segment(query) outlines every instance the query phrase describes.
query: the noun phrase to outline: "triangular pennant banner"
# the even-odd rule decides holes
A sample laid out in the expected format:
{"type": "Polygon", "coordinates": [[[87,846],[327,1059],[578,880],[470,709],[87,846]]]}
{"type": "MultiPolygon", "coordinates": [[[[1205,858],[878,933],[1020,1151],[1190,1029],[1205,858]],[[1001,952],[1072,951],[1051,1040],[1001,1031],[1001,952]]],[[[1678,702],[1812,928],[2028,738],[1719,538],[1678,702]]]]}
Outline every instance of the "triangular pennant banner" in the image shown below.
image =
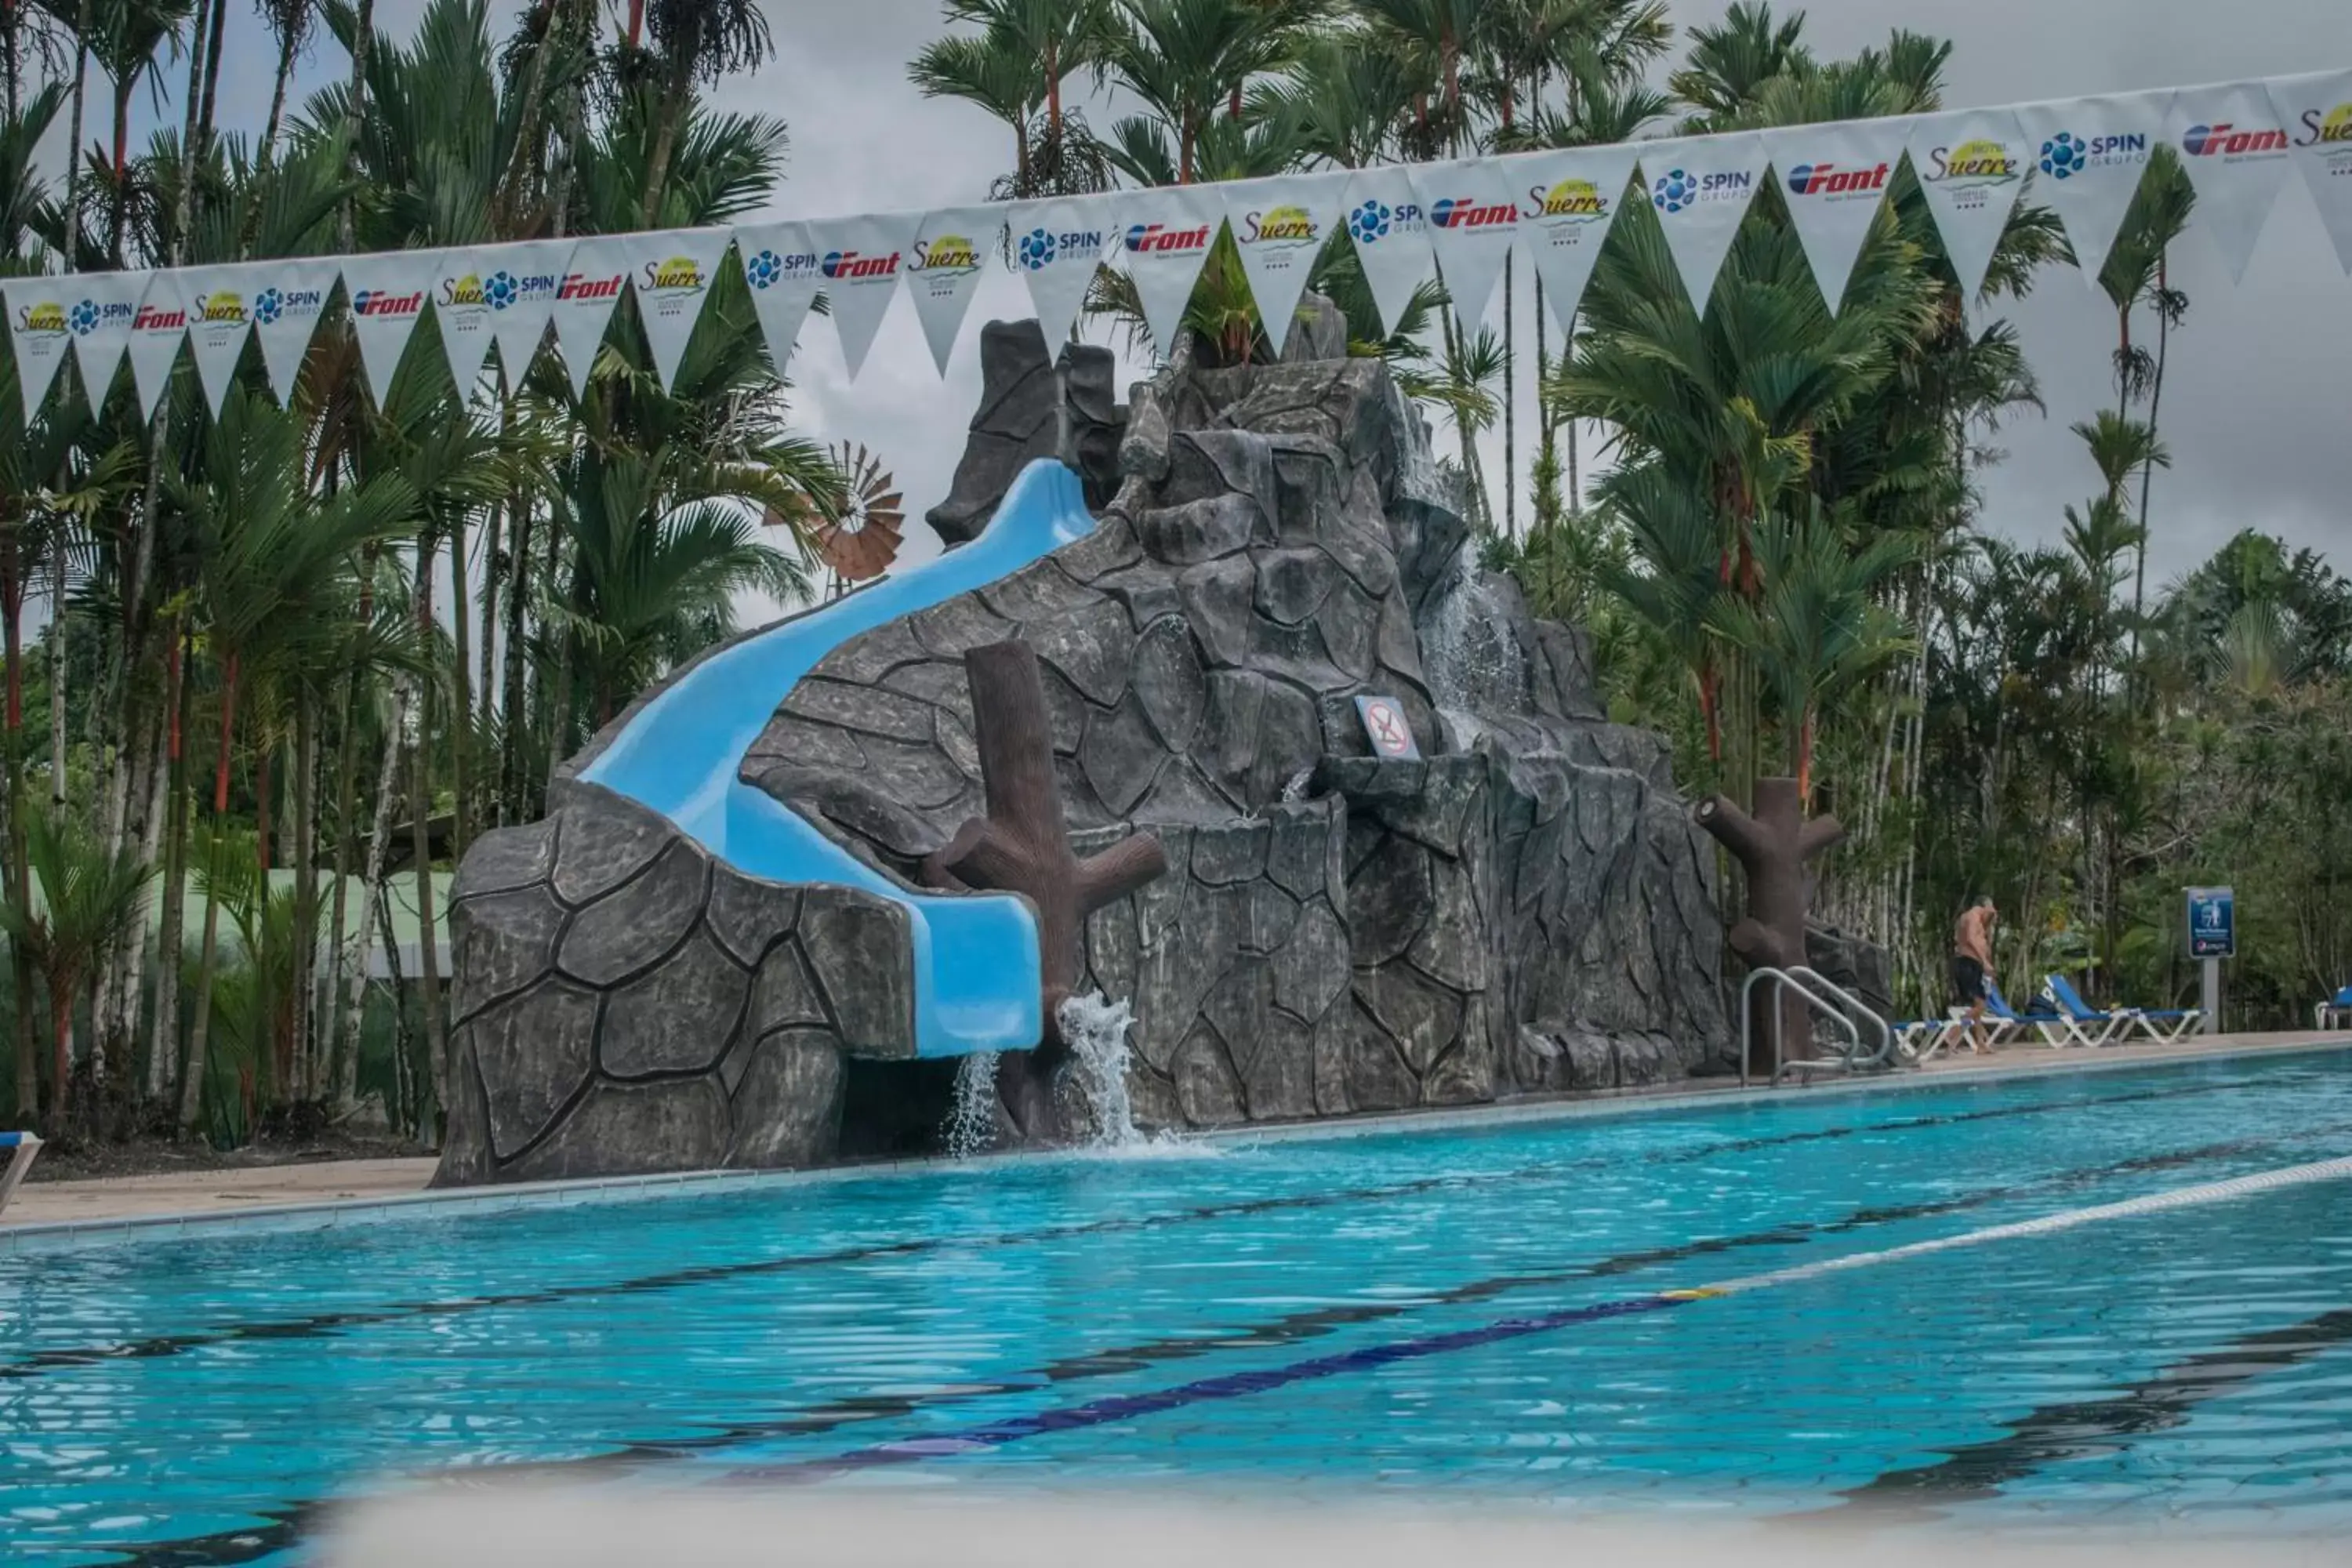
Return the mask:
{"type": "Polygon", "coordinates": [[[253,268],[237,264],[183,269],[178,275],[181,296],[186,308],[188,339],[206,404],[217,418],[252,329],[249,301],[257,282],[253,268]]]}
{"type": "Polygon", "coordinates": [[[2026,151],[2034,160],[2033,195],[2060,216],[2084,279],[2095,288],[2156,147],[2162,140],[2174,93],[2168,90],[2061,100],[2026,105],[2016,111],[2026,151]]]}
{"type": "Polygon", "coordinates": [[[698,228],[632,235],[626,239],[632,282],[641,321],[659,383],[667,390],[673,381],[693,330],[712,287],[717,267],[733,236],[727,228],[698,228]]]}
{"type": "Polygon", "coordinates": [[[133,319],[126,351],[131,368],[142,417],[150,419],[166,389],[188,327],[189,314],[181,289],[179,273],[157,271],[147,274],[148,284],[133,319]]]}
{"type": "Polygon", "coordinates": [[[331,258],[275,259],[255,266],[251,306],[254,328],[271,389],[282,405],[291,397],[303,363],[339,274],[339,262],[331,258]]]}
{"type": "Polygon", "coordinates": [[[1212,184],[1142,188],[1122,194],[1115,204],[1116,247],[1135,289],[1153,346],[1162,361],[1173,354],[1183,315],[1223,217],[1223,201],[1212,184]]]}
{"type": "Polygon", "coordinates": [[[567,276],[567,262],[580,242],[570,238],[536,240],[479,248],[473,257],[489,313],[489,332],[499,350],[503,383],[509,395],[519,391],[544,341],[560,290],[567,276]]]}
{"type": "Polygon", "coordinates": [[[1790,219],[1828,308],[1833,316],[1840,310],[1861,247],[1868,235],[1903,156],[1908,122],[1898,118],[1843,123],[1799,125],[1764,133],[1764,143],[1790,219]]]}
{"type": "Polygon", "coordinates": [[[919,214],[898,213],[815,222],[809,226],[829,310],[835,324],[850,376],[855,379],[895,294],[921,218],[919,214]]]}
{"type": "Polygon", "coordinates": [[[1418,289],[1433,278],[1435,267],[1428,221],[1409,170],[1403,165],[1381,164],[1359,169],[1349,179],[1342,204],[1345,225],[1386,331],[1395,334],[1418,289]]]}
{"type": "Polygon", "coordinates": [[[1648,195],[1695,310],[1704,317],[1716,281],[1761,179],[1767,160],[1761,140],[1752,132],[1680,139],[1644,144],[1638,151],[1648,195]]]}
{"type": "Polygon", "coordinates": [[[439,253],[424,251],[403,251],[347,258],[341,272],[349,296],[353,329],[369,387],[379,407],[383,405],[410,338],[423,312],[429,281],[439,271],[439,253]]]}
{"type": "Polygon", "coordinates": [[[1927,116],[1914,121],[1909,145],[1910,158],[1958,279],[1963,305],[1975,302],[2021,193],[2030,162],[2016,113],[2007,110],[1983,110],[1927,116]]]}
{"type": "Polygon", "coordinates": [[[564,362],[575,398],[584,395],[594,360],[627,281],[628,265],[622,236],[603,236],[580,239],[568,258],[552,303],[552,318],[558,347],[564,362]]]}
{"type": "Polygon", "coordinates": [[[2290,78],[2273,82],[2269,89],[2275,114],[2289,133],[2294,160],[2299,163],[2345,270],[2352,273],[2352,69],[2290,78]]]}
{"type": "Polygon", "coordinates": [[[11,336],[23,404],[23,417],[28,424],[36,417],[65,359],[71,335],[67,304],[61,288],[65,280],[57,277],[39,276],[8,279],[0,288],[5,290],[11,336]]]}
{"type": "Polygon", "coordinates": [[[136,272],[79,274],[72,279],[74,300],[68,308],[68,323],[75,337],[74,349],[82,384],[93,417],[102,414],[105,400],[130,340],[132,322],[149,283],[148,274],[136,272]]]}
{"type": "Polygon", "coordinates": [[[2291,142],[2264,87],[2257,81],[2182,89],[2176,95],[2168,121],[2168,137],[2196,193],[2194,217],[2213,240],[2234,281],[2242,280],[2256,243],[2289,172],[2291,142]]]}
{"type": "Polygon", "coordinates": [[[768,345],[770,360],[779,378],[782,376],[797,337],[823,282],[822,259],[805,222],[792,221],[744,227],[737,232],[737,244],[756,312],[768,345]]]}
{"type": "Polygon", "coordinates": [[[1277,353],[1286,346],[1308,278],[1339,216],[1349,176],[1344,171],[1312,174],[1294,174],[1218,185],[1231,232],[1269,342],[1277,353]]]}
{"type": "Polygon", "coordinates": [[[1108,237],[1104,204],[1059,199],[1017,205],[1010,211],[1011,266],[1024,278],[1049,358],[1058,356],[1062,344],[1069,336],[1092,281],[1108,237]]]}
{"type": "Polygon", "coordinates": [[[1575,317],[1602,247],[1622,205],[1636,160],[1636,150],[1624,145],[1519,153],[1498,160],[1506,181],[1518,197],[1521,228],[1526,233],[1530,258],[1544,289],[1547,303],[1563,332],[1572,332],[1575,317]]]}
{"type": "Polygon", "coordinates": [[[924,219],[908,261],[908,285],[939,373],[944,377],[958,333],[981,279],[982,255],[997,244],[1001,220],[982,208],[935,212],[924,219]]]}
{"type": "Polygon", "coordinates": [[[1484,322],[1486,309],[1519,226],[1519,205],[1500,164],[1491,158],[1459,163],[1417,165],[1412,173],[1420,205],[1426,214],[1433,250],[1454,315],[1465,331],[1475,331],[1484,322]]]}

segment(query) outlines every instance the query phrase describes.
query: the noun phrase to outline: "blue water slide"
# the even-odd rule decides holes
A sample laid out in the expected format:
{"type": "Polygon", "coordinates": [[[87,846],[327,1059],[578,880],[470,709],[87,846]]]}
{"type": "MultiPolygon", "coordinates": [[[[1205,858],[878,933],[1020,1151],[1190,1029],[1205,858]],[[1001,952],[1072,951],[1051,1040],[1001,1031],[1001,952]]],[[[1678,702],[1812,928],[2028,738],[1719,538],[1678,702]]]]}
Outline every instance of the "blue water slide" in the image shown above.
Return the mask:
{"type": "Polygon", "coordinates": [[[911,891],[856,858],[789,807],[737,776],[741,760],[781,701],[827,653],[861,633],[995,581],[1093,531],[1079,479],[1058,461],[1039,460],[1021,472],[982,536],[960,549],[733,644],[689,668],[630,718],[581,776],[657,811],[721,859],[749,875],[781,882],[845,885],[879,895],[909,910],[919,1056],[945,1057],[1033,1047],[1041,1037],[1041,974],[1035,917],[1024,901],[1010,896],[930,896],[911,891]]]}

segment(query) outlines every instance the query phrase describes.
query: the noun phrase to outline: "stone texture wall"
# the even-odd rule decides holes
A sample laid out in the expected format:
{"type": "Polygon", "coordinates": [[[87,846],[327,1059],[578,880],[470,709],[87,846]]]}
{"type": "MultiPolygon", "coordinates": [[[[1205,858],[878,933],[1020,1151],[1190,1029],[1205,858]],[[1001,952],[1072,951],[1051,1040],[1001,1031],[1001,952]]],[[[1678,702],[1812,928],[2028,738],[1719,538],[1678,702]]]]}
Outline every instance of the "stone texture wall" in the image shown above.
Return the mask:
{"type": "Polygon", "coordinates": [[[903,955],[910,942],[903,909],[842,887],[786,888],[739,875],[654,814],[593,786],[573,784],[571,802],[541,824],[488,833],[468,853],[451,893],[453,1034],[445,1149],[437,1185],[723,1166],[805,1166],[830,1159],[837,1142],[845,1054],[906,1058],[914,1053],[912,993],[903,955]]]}

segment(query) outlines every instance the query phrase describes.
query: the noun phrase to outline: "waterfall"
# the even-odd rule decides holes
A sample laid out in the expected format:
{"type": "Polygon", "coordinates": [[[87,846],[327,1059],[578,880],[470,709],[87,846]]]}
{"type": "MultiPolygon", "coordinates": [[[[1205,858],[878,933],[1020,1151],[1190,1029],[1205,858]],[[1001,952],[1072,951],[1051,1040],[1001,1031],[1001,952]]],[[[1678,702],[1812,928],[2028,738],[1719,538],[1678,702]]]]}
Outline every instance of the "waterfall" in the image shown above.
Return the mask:
{"type": "Polygon", "coordinates": [[[1145,1142],[1134,1126],[1128,1084],[1128,1034],[1134,1021],[1128,1002],[1108,1002],[1098,993],[1066,999],[1057,1015],[1064,1037],[1073,1050],[1068,1079],[1090,1123],[1088,1143],[1097,1148],[1124,1148],[1145,1142]]]}
{"type": "Polygon", "coordinates": [[[976,1053],[963,1057],[958,1064],[952,1105],[947,1127],[947,1152],[951,1158],[969,1159],[992,1145],[995,1136],[996,1102],[995,1078],[999,1053],[976,1053]]]}

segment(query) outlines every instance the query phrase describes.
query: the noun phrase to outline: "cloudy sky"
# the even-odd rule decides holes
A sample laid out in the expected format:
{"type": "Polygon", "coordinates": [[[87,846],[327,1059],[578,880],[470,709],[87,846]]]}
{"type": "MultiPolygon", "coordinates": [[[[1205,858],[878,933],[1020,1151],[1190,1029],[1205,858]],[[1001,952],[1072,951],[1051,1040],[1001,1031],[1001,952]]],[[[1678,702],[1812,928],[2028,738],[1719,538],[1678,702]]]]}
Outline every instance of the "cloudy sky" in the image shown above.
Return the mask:
{"type": "MultiPolygon", "coordinates": [[[[2235,286],[2201,236],[2180,247],[2172,277],[2192,300],[2187,325],[2174,339],[2163,422],[2175,468],[2158,479],[2151,518],[2151,577],[2158,582],[2193,564],[2241,526],[2258,526],[2324,550],[2352,571],[2352,436],[2342,389],[2352,357],[2352,291],[2298,178],[2281,199],[2242,284],[2235,286]]],[[[1915,0],[1812,0],[1807,33],[1820,54],[1844,55],[1900,26],[1953,38],[1949,105],[1963,107],[2352,66],[2344,0],[2235,0],[2226,5],[2163,4],[2160,0],[1984,0],[1969,6],[1915,0]]],[[[1011,160],[1010,134],[974,108],[922,99],[905,80],[905,60],[940,30],[938,0],[772,0],[778,60],[723,90],[727,107],[783,115],[793,143],[779,216],[823,216],[977,201],[1011,160]]],[[[976,322],[1029,313],[1020,283],[992,268],[944,382],[936,374],[908,300],[895,303],[859,378],[849,380],[829,323],[812,320],[792,365],[798,421],[814,435],[868,443],[894,465],[916,512],[943,495],[978,389],[976,322]]],[[[2115,325],[2104,300],[2070,272],[2053,272],[2014,314],[2050,407],[2047,419],[2027,415],[1999,437],[2008,459],[1986,479],[1986,526],[2024,539],[2053,537],[2062,506],[2091,493],[2096,477],[2067,426],[2112,398],[2106,362],[2115,325]]],[[[266,50],[231,51],[222,90],[242,121],[259,124],[269,92],[266,50]]],[[[379,26],[404,35],[423,0],[378,0],[379,26]]],[[[339,50],[321,43],[304,69],[313,81],[347,69],[339,50]]],[[[1672,14],[1686,26],[1721,15],[1714,0],[1677,0],[1672,14]]]]}

